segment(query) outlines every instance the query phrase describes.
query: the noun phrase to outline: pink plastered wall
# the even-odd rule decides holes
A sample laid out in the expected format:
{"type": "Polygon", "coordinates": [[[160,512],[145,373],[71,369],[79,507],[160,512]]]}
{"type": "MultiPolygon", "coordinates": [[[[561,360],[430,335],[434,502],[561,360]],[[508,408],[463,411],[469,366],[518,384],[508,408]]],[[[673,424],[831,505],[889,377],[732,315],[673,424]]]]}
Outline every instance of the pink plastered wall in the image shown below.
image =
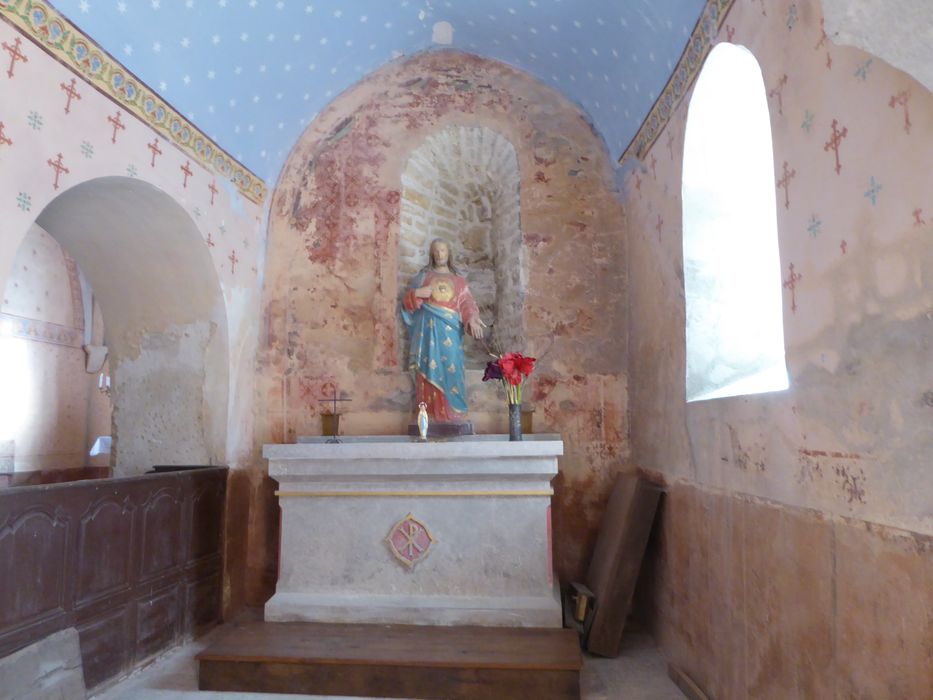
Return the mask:
{"type": "Polygon", "coordinates": [[[933,453],[933,244],[933,191],[929,165],[933,156],[933,95],[914,79],[861,50],[835,45],[824,32],[819,2],[736,0],[718,37],[748,47],[761,65],[772,125],[786,355],[791,388],[783,392],[685,403],[685,373],[681,174],[689,94],[643,160],[626,176],[631,304],[629,377],[634,462],[672,485],[657,543],[654,601],[659,635],[669,656],[692,673],[714,697],[916,697],[931,686],[928,661],[933,477],[929,455],[933,453]]]}
{"type": "MultiPolygon", "coordinates": [[[[254,366],[265,239],[265,208],[246,198],[220,172],[211,171],[127,109],[119,94],[104,94],[45,50],[43,34],[29,35],[0,20],[0,40],[24,56],[0,72],[0,266],[0,282],[5,284],[27,231],[48,204],[74,186],[107,178],[123,178],[152,185],[184,211],[201,238],[188,243],[188,249],[172,251],[186,260],[208,257],[213,268],[204,269],[205,285],[214,285],[221,302],[222,321],[203,333],[226,333],[215,349],[197,359],[202,365],[201,373],[177,382],[178,368],[192,358],[172,360],[170,351],[156,360],[131,337],[124,345],[123,371],[141,388],[115,394],[115,409],[149,424],[177,421],[180,413],[204,424],[197,429],[211,436],[213,462],[238,467],[252,460],[254,366]],[[205,371],[226,387],[199,394],[205,371]],[[184,387],[184,406],[174,386],[184,387]]],[[[245,534],[236,530],[248,510],[250,486],[235,469],[228,490],[231,502],[228,566],[235,571],[245,555],[245,534]]],[[[176,270],[157,255],[141,259],[129,247],[116,253],[129,277],[137,265],[146,277],[172,280],[176,270]]],[[[176,447],[169,436],[150,443],[160,447],[159,461],[184,461],[193,450],[180,443],[176,446],[179,458],[171,459],[176,447]]],[[[137,211],[143,221],[126,220],[128,230],[138,224],[158,237],[158,213],[137,211]]],[[[225,603],[235,606],[240,599],[241,576],[228,576],[225,603]]],[[[143,436],[122,434],[122,445],[144,455],[149,444],[143,436]]],[[[182,344],[190,327],[181,326],[167,331],[182,344]]],[[[155,458],[131,464],[128,472],[146,470],[155,458]]],[[[160,299],[152,299],[150,309],[140,309],[140,314],[161,309],[160,299]]],[[[91,421],[99,427],[101,414],[94,410],[91,421]]],[[[120,332],[103,318],[109,332],[120,332]]],[[[117,230],[110,238],[121,246],[117,230]]],[[[121,373],[118,365],[113,379],[116,384],[121,373]]],[[[107,200],[105,188],[96,194],[107,200]]]]}
{"type": "MultiPolygon", "coordinates": [[[[248,431],[251,424],[249,404],[258,299],[260,260],[264,246],[263,215],[261,206],[241,196],[231,182],[206,169],[119,104],[114,96],[104,95],[75,72],[54,59],[33,40],[5,22],[0,22],[0,39],[26,57],[0,73],[0,178],[2,225],[0,240],[0,275],[5,280],[28,229],[49,202],[73,186],[100,178],[117,176],[145,181],[168,195],[185,210],[198,229],[213,262],[226,306],[231,363],[231,391],[235,393],[230,419],[241,436],[230,445],[231,460],[248,452],[248,431]]],[[[137,260],[139,266],[158,265],[158,260],[137,260]]],[[[170,277],[173,270],[166,268],[163,273],[170,277]]]]}

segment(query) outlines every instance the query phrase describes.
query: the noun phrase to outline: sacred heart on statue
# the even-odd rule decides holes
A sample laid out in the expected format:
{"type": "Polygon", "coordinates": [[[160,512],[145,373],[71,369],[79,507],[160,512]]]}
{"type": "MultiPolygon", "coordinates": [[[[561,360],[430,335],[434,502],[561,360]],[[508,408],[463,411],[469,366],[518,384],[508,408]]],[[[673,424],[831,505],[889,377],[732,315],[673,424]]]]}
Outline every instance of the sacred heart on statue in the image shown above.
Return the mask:
{"type": "Polygon", "coordinates": [[[425,558],[431,546],[436,540],[425,525],[410,513],[392,527],[386,539],[390,549],[397,559],[410,568],[425,558]]]}

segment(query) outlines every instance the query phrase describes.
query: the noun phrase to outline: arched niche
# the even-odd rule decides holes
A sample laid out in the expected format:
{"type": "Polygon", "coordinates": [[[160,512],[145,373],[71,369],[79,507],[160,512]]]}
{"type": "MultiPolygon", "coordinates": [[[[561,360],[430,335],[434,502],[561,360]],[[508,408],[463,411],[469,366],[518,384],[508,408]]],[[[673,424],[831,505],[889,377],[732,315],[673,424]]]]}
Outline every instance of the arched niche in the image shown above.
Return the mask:
{"type": "MultiPolygon", "coordinates": [[[[520,219],[520,177],[515,147],[504,136],[486,127],[453,125],[431,135],[410,154],[401,178],[402,188],[398,256],[399,261],[398,278],[399,290],[404,291],[412,277],[428,262],[428,246],[435,237],[451,243],[456,265],[467,278],[484,322],[492,325],[491,338],[505,351],[524,348],[523,308],[527,271],[520,219]]],[[[480,369],[489,357],[481,344],[470,342],[465,345],[465,360],[467,369],[480,369]]],[[[407,350],[405,339],[398,346],[407,350]]]]}
{"type": "Polygon", "coordinates": [[[223,297],[212,259],[194,222],[180,204],[154,186],[129,177],[104,177],[80,183],[52,199],[35,221],[73,257],[86,276],[100,306],[105,323],[112,384],[113,414],[113,466],[117,475],[146,472],[153,464],[221,464],[224,458],[228,388],[227,329],[223,297]]]}

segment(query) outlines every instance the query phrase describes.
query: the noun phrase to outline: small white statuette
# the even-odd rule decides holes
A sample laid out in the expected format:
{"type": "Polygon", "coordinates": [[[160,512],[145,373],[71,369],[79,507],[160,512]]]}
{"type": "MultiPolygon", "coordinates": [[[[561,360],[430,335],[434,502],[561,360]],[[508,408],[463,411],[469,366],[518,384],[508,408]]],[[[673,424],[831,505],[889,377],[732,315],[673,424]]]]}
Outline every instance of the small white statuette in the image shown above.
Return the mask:
{"type": "Polygon", "coordinates": [[[420,438],[419,439],[426,442],[429,422],[429,418],[427,412],[427,406],[425,402],[419,402],[419,411],[417,421],[420,438]]]}

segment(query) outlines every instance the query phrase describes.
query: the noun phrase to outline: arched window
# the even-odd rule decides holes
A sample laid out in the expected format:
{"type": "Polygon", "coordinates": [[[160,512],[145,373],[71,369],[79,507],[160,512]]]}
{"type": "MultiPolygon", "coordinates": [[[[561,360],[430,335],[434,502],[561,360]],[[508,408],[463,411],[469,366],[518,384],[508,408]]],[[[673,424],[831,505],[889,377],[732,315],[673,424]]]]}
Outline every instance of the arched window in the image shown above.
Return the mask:
{"type": "Polygon", "coordinates": [[[698,78],[690,103],[686,128],[682,185],[684,277],[686,304],[686,394],[689,401],[781,390],[788,388],[784,351],[780,265],[778,248],[772,142],[766,92],[758,62],[748,49],[721,42],[711,51],[698,78]]]}

